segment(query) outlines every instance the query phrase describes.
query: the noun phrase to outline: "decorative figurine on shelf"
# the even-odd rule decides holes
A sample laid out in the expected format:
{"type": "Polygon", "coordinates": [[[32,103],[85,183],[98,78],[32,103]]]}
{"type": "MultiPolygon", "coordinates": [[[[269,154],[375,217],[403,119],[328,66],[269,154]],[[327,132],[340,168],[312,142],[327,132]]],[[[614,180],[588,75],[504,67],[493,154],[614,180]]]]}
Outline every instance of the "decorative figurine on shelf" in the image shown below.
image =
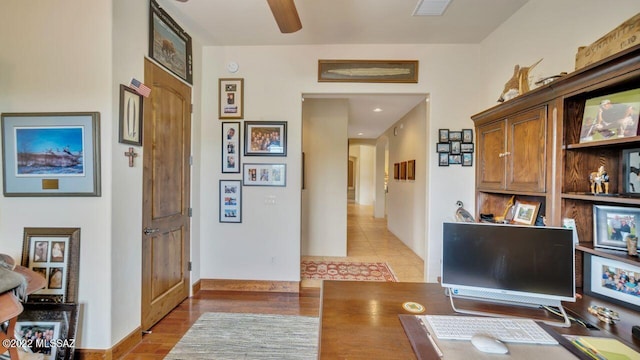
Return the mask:
{"type": "Polygon", "coordinates": [[[605,170],[604,166],[600,166],[597,172],[590,173],[589,179],[591,186],[591,192],[595,194],[599,194],[603,193],[608,194],[609,192],[609,177],[606,170],[605,170]]]}
{"type": "Polygon", "coordinates": [[[520,67],[519,65],[515,65],[514,72],[512,76],[505,84],[503,91],[498,100],[498,102],[503,102],[509,100],[525,93],[530,90],[529,85],[529,74],[531,70],[543,60],[542,58],[532,65],[527,67],[520,67]]]}

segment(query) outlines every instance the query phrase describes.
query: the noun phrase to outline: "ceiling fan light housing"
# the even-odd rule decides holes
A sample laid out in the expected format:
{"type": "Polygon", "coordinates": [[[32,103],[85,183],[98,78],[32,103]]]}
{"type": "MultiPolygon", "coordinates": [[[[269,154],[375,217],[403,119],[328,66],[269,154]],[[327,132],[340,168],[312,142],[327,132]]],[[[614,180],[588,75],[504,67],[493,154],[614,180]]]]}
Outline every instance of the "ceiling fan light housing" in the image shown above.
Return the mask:
{"type": "Polygon", "coordinates": [[[276,22],[279,28],[282,33],[292,33],[301,29],[302,25],[295,5],[294,0],[267,0],[276,22]]]}

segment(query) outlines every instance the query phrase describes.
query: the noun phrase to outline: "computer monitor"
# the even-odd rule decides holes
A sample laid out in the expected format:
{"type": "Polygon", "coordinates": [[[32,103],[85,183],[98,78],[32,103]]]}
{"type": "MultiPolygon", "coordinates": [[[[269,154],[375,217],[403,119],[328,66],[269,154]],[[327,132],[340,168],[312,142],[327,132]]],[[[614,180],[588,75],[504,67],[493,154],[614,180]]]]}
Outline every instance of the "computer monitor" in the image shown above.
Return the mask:
{"type": "Polygon", "coordinates": [[[539,307],[544,306],[554,306],[559,308],[565,319],[563,326],[569,326],[570,322],[561,304],[562,301],[575,301],[575,247],[572,230],[558,227],[538,227],[498,224],[457,222],[443,224],[443,239],[441,273],[441,284],[448,290],[454,310],[467,313],[478,313],[455,308],[453,297],[467,297],[485,301],[491,301],[539,307]]]}

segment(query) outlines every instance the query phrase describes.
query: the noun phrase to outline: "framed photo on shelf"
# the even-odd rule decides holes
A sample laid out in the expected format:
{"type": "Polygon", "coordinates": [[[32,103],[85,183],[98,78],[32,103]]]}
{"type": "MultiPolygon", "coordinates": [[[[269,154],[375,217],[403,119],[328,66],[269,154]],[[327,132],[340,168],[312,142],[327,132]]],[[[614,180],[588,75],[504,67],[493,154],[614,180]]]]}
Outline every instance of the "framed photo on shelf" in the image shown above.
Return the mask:
{"type": "Polygon", "coordinates": [[[514,216],[512,220],[515,223],[520,224],[531,225],[535,224],[535,223],[540,206],[540,203],[527,201],[517,200],[515,206],[514,216]]]}
{"type": "Polygon", "coordinates": [[[243,109],[244,105],[243,86],[244,82],[244,78],[219,78],[219,119],[243,119],[244,115],[243,109]]]}
{"type": "Polygon", "coordinates": [[[623,194],[631,196],[640,196],[640,148],[636,148],[634,149],[627,149],[623,150],[623,194]]]}
{"type": "Polygon", "coordinates": [[[621,207],[600,205],[593,205],[594,243],[595,247],[627,251],[625,237],[630,234],[638,236],[637,229],[637,224],[640,224],[640,208],[621,207]]]}
{"type": "Polygon", "coordinates": [[[438,160],[439,166],[449,166],[449,156],[448,152],[440,152],[442,153],[438,153],[438,160]]]}
{"type": "Polygon", "coordinates": [[[462,142],[466,144],[471,143],[473,143],[473,130],[471,129],[463,129],[462,132],[462,142]]]}
{"type": "Polygon", "coordinates": [[[441,143],[447,143],[449,140],[449,129],[439,129],[439,140],[437,140],[441,143]]]}
{"type": "Polygon", "coordinates": [[[266,164],[260,163],[246,164],[243,164],[243,180],[245,186],[279,186],[283,187],[286,186],[286,164],[266,164]]]}
{"type": "Polygon", "coordinates": [[[47,284],[44,288],[29,295],[29,301],[64,303],[65,302],[77,302],[79,274],[80,228],[25,228],[23,241],[22,266],[42,275],[45,279],[47,284]]]}
{"type": "Polygon", "coordinates": [[[239,180],[219,180],[219,195],[220,203],[219,222],[224,223],[242,223],[242,182],[239,180]]]}
{"type": "Polygon", "coordinates": [[[415,165],[416,161],[414,160],[409,160],[407,163],[407,180],[415,180],[415,165]]]}
{"type": "Polygon", "coordinates": [[[155,0],[150,1],[149,38],[149,56],[161,65],[191,85],[193,83],[192,62],[192,44],[191,37],[157,4],[155,0]]]}
{"type": "Polygon", "coordinates": [[[636,311],[640,311],[640,296],[638,282],[640,275],[640,267],[628,263],[607,258],[600,257],[589,253],[584,253],[583,266],[583,289],[585,294],[606,300],[636,311]]]}
{"type": "Polygon", "coordinates": [[[244,121],[244,156],[287,156],[287,122],[277,121],[244,121]]]}
{"type": "Polygon", "coordinates": [[[638,126],[640,103],[640,88],[597,97],[586,100],[583,115],[580,137],[580,143],[627,137],[634,137],[638,135],[638,126]]]}
{"type": "Polygon", "coordinates": [[[119,142],[132,145],[142,146],[142,132],[143,106],[143,97],[134,90],[122,84],[120,86],[120,106],[119,129],[119,142]]]}
{"type": "Polygon", "coordinates": [[[71,112],[69,113],[5,113],[1,115],[2,127],[4,195],[8,197],[71,196],[101,196],[100,157],[100,114],[96,112],[71,112]]]}
{"type": "Polygon", "coordinates": [[[223,122],[222,125],[222,142],[221,140],[222,148],[222,173],[240,173],[240,122],[223,122]]]}
{"type": "Polygon", "coordinates": [[[34,353],[44,355],[43,359],[58,360],[66,360],[73,359],[76,345],[76,338],[78,319],[78,305],[74,303],[52,304],[54,303],[34,303],[28,302],[24,304],[24,309],[17,319],[14,331],[16,339],[21,339],[32,344],[29,350],[34,353]],[[37,333],[46,334],[41,338],[42,344],[36,345],[37,333]],[[46,336],[48,341],[44,341],[46,336]]]}

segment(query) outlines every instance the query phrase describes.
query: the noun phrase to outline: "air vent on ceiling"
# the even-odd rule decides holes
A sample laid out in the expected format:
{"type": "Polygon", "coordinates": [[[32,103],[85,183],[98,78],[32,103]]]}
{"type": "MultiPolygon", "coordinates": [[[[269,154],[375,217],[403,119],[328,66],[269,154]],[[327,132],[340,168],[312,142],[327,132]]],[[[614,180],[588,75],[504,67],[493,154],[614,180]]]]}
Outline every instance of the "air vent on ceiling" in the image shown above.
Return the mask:
{"type": "Polygon", "coordinates": [[[447,8],[451,0],[419,0],[417,5],[412,15],[415,16],[438,16],[443,14],[447,8]]]}

